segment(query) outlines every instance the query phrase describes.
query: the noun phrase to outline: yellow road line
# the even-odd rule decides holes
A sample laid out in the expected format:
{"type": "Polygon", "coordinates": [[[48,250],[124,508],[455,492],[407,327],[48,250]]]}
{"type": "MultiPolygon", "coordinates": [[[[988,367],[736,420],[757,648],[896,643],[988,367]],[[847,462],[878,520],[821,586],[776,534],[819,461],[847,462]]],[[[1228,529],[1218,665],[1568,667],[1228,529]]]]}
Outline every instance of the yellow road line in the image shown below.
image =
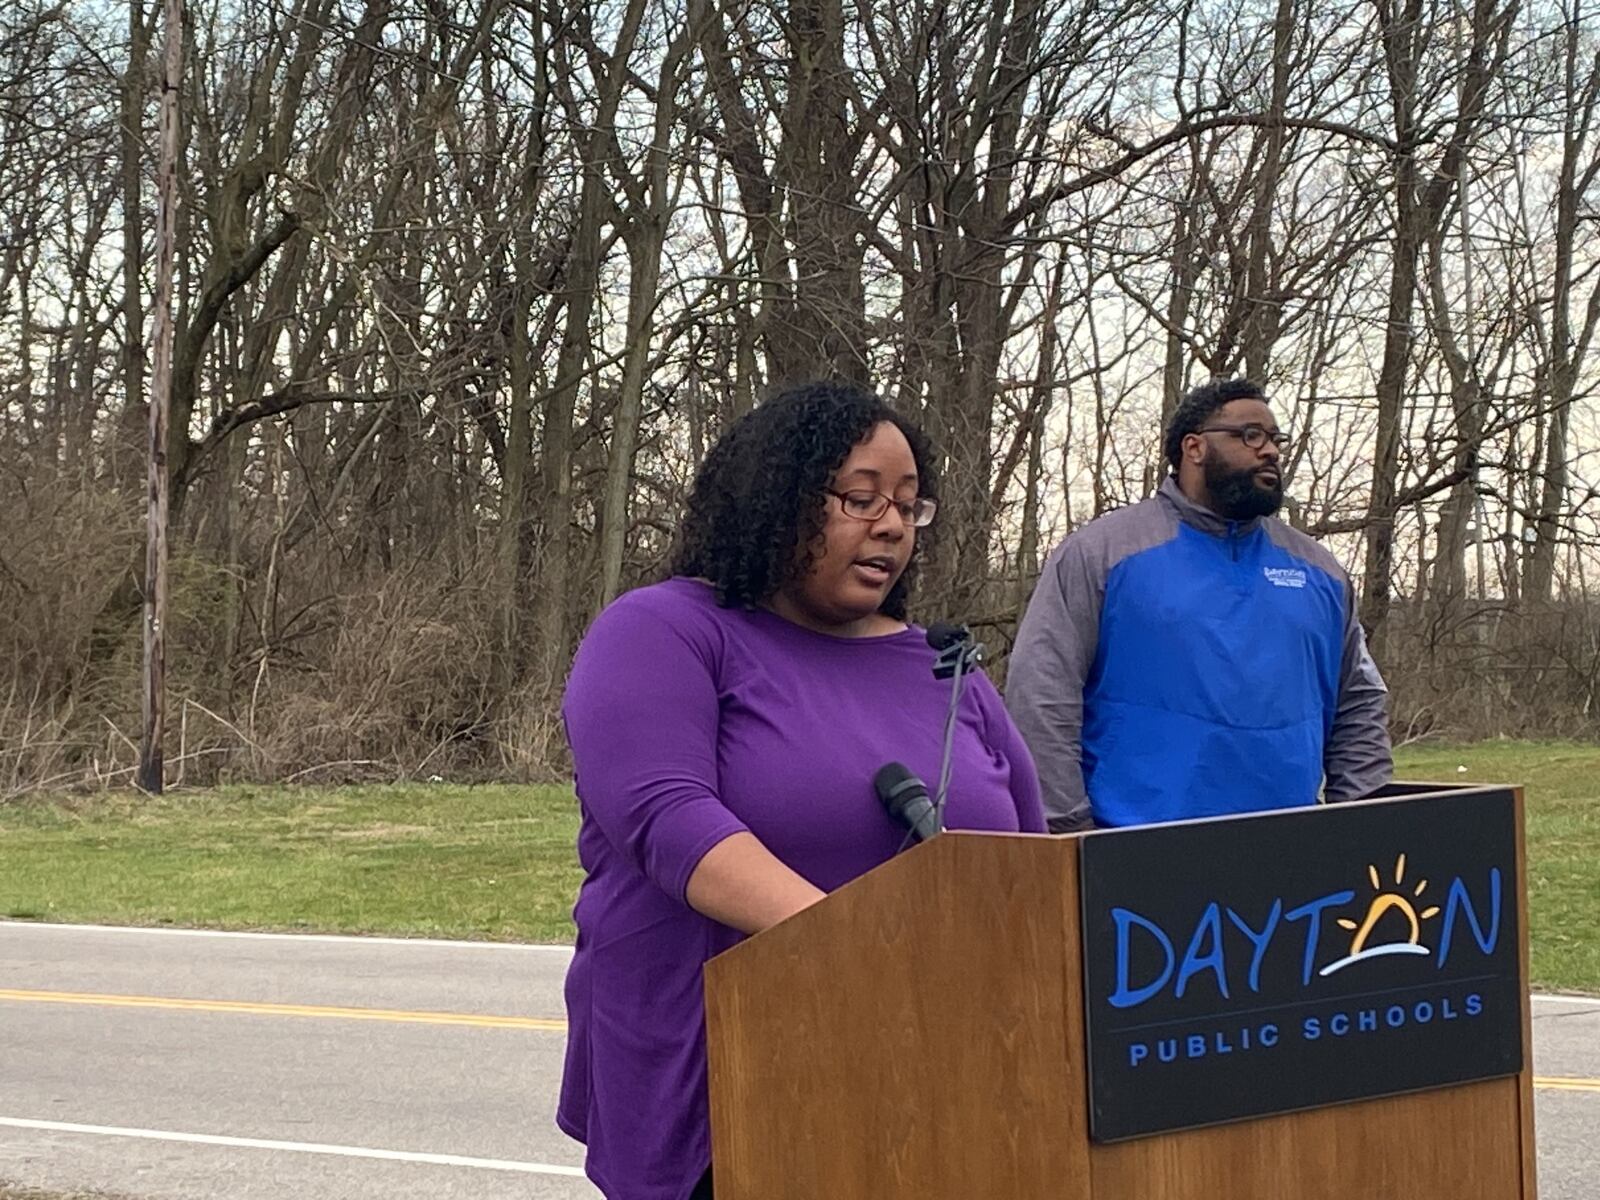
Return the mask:
{"type": "Polygon", "coordinates": [[[1534,1076],[1533,1083],[1534,1087],[1545,1089],[1600,1093],[1600,1079],[1557,1077],[1544,1077],[1534,1076]]]}
{"type": "MultiPolygon", "coordinates": [[[[0,989],[0,1002],[46,1003],[232,1013],[254,1015],[360,1020],[565,1032],[568,1024],[561,1019],[345,1007],[301,1005],[200,999],[9,989],[0,989]]],[[[1534,1076],[1533,1087],[1541,1089],[1600,1093],[1600,1078],[1534,1076]]]]}
{"type": "Polygon", "coordinates": [[[218,1000],[10,989],[0,988],[0,1001],[144,1008],[258,1015],[379,1021],[564,1032],[568,1024],[559,1019],[327,1006],[302,1005],[218,1000]]]}

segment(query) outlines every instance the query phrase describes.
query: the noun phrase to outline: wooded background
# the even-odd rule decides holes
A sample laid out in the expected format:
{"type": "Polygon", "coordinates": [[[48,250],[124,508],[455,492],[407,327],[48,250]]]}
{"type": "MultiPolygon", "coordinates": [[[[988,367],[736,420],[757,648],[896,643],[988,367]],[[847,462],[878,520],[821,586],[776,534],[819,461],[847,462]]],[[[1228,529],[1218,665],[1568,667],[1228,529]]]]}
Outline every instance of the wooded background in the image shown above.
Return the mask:
{"type": "MultiPolygon", "coordinates": [[[[923,618],[963,618],[1003,653],[1044,554],[1076,523],[1150,493],[1160,480],[1159,427],[1183,388],[1214,374],[1259,378],[1297,441],[1288,459],[1289,518],[1329,542],[1359,580],[1362,617],[1392,689],[1397,736],[1593,735],[1600,678],[1600,427],[1594,335],[1600,316],[1600,19],[1576,1],[1460,0],[856,0],[190,0],[186,25],[170,447],[169,779],[538,778],[564,769],[556,703],[575,639],[602,604],[660,571],[687,482],[719,429],[783,382],[825,375],[861,381],[921,418],[947,457],[937,551],[918,602],[923,618]]],[[[127,782],[137,754],[161,4],[9,0],[0,14],[0,797],[48,783],[127,782]]]]}

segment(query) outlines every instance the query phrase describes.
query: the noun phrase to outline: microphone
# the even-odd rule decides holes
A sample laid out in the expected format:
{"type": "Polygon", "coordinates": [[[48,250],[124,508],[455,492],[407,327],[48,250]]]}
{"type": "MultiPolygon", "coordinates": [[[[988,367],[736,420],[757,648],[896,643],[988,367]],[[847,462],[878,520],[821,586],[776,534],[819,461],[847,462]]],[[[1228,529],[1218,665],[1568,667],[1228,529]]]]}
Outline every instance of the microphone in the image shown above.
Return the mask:
{"type": "Polygon", "coordinates": [[[885,765],[876,773],[873,783],[877,796],[889,814],[896,822],[909,828],[911,841],[927,841],[940,832],[939,816],[923,782],[901,763],[894,762],[885,765]]]}
{"type": "Polygon", "coordinates": [[[938,621],[928,628],[926,634],[927,644],[939,654],[933,669],[936,679],[957,678],[985,660],[986,650],[982,643],[974,640],[967,626],[938,621]]]}

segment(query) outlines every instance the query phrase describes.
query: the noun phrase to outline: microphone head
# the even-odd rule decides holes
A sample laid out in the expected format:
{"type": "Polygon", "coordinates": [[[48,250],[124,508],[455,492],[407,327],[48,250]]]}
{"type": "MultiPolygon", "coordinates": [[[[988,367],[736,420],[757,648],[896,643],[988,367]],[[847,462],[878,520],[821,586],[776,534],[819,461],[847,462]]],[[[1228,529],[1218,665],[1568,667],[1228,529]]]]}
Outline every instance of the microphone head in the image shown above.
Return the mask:
{"type": "Polygon", "coordinates": [[[940,815],[934,806],[924,782],[901,763],[890,763],[879,769],[874,778],[874,787],[880,802],[891,819],[910,830],[910,837],[919,842],[929,840],[941,830],[940,815]]]}
{"type": "Polygon", "coordinates": [[[880,800],[887,805],[897,798],[908,784],[925,786],[906,766],[897,762],[891,762],[880,768],[874,777],[873,783],[874,789],[880,800]]]}
{"type": "Polygon", "coordinates": [[[892,816],[904,823],[907,806],[920,798],[925,802],[929,800],[926,784],[901,763],[894,762],[884,765],[874,776],[873,785],[879,801],[892,816]]]}
{"type": "Polygon", "coordinates": [[[970,632],[965,626],[944,622],[936,622],[928,627],[925,638],[930,647],[941,652],[958,643],[970,638],[970,632]]]}

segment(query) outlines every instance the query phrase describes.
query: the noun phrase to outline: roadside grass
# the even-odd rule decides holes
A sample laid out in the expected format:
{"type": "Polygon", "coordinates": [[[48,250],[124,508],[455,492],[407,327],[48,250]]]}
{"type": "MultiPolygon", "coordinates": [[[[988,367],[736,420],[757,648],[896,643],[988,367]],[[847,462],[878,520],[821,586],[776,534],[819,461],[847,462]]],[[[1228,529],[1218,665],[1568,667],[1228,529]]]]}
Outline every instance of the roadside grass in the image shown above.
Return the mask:
{"type": "MultiPolygon", "coordinates": [[[[130,793],[43,796],[0,806],[0,917],[57,921],[564,942],[571,940],[570,910],[581,876],[574,850],[578,812],[570,788],[438,784],[327,788],[237,786],[153,797],[130,793]]],[[[1527,787],[1531,977],[1540,988],[1600,993],[1600,745],[1500,741],[1461,746],[1406,746],[1397,756],[1399,778],[1443,781],[1520,783],[1527,787]]]]}
{"type": "Polygon", "coordinates": [[[578,807],[568,787],[421,784],[330,788],[233,787],[152,797],[136,793],[52,797],[0,806],[0,917],[57,921],[543,941],[570,941],[570,910],[581,875],[574,852],[578,807]]]}
{"type": "Polygon", "coordinates": [[[1498,782],[1524,785],[1526,799],[1530,956],[1530,977],[1536,988],[1600,994],[1600,745],[1496,741],[1462,746],[1406,746],[1397,756],[1398,777],[1455,782],[1498,782]]]}

